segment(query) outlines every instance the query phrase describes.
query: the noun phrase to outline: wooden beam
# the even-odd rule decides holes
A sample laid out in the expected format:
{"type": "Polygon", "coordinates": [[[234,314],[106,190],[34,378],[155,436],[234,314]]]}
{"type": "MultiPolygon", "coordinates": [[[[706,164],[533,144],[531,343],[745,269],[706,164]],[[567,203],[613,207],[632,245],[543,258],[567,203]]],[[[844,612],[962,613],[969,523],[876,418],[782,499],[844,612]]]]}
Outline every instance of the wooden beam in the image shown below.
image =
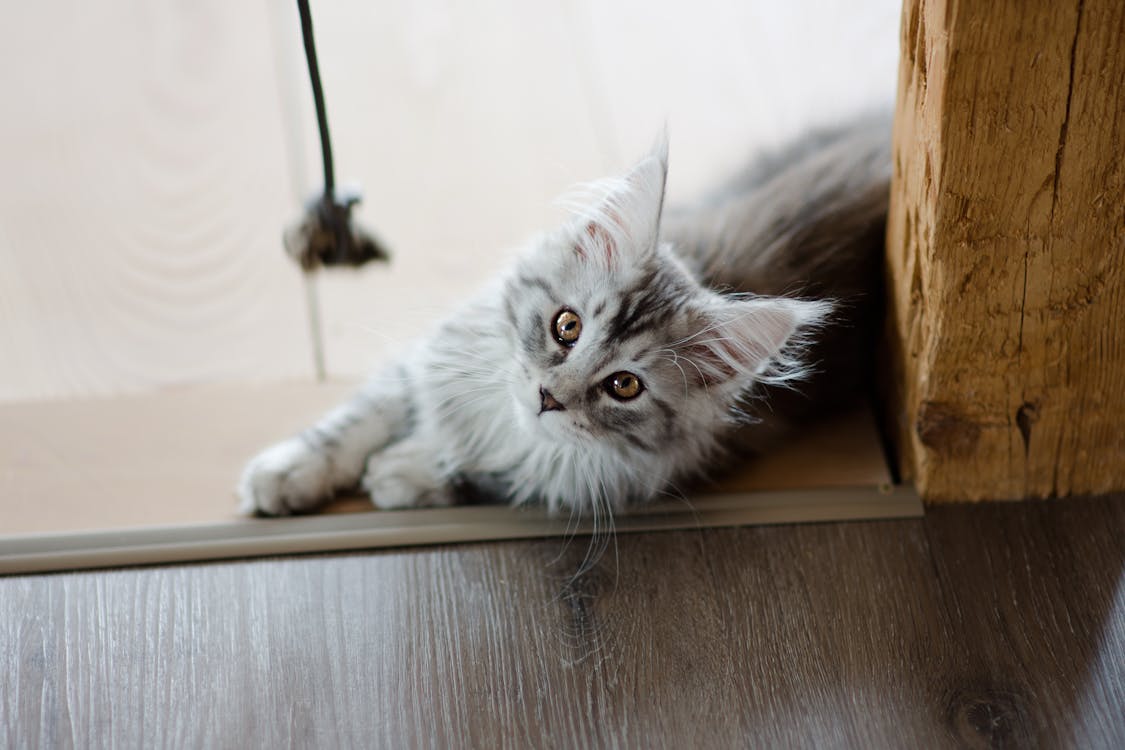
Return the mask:
{"type": "Polygon", "coordinates": [[[895,137],[895,166],[887,243],[891,354],[896,390],[892,411],[905,476],[912,477],[925,498],[932,501],[1062,496],[1125,489],[1125,4],[1118,0],[1056,0],[1030,3],[1017,0],[905,0],[895,137]]]}

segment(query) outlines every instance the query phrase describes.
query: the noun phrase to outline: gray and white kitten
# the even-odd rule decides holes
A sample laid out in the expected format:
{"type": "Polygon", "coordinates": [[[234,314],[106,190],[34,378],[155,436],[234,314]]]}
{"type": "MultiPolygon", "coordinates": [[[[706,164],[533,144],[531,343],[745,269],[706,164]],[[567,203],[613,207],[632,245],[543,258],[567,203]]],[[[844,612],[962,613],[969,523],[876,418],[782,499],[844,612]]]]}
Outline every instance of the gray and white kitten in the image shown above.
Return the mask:
{"type": "Polygon", "coordinates": [[[345,489],[362,486],[379,508],[447,505],[471,487],[516,503],[543,501],[549,508],[598,513],[664,493],[680,479],[717,469],[737,449],[758,448],[810,417],[835,409],[867,382],[871,345],[879,316],[882,242],[890,177],[889,120],[880,116],[817,132],[758,162],[696,206],[662,212],[667,168],[667,144],[658,146],[623,177],[597,183],[595,200],[564,226],[531,240],[516,263],[413,348],[412,352],[302,434],[268,448],[248,464],[238,487],[241,512],[274,515],[310,511],[345,489]]]}

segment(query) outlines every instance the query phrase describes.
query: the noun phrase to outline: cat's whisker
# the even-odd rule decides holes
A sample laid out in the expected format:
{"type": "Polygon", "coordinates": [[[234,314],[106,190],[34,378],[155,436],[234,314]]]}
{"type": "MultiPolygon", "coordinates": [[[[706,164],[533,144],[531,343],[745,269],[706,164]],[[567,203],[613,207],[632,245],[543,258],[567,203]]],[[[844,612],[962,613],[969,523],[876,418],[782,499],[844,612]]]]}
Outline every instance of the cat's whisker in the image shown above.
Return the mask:
{"type": "Polygon", "coordinates": [[[444,367],[438,368],[434,367],[424,378],[436,382],[447,382],[452,386],[459,382],[464,381],[479,383],[495,382],[496,373],[487,371],[464,368],[444,367]]]}
{"type": "Polygon", "coordinates": [[[447,398],[456,398],[463,394],[475,394],[475,392],[486,390],[498,390],[503,387],[500,383],[494,380],[469,380],[468,383],[475,387],[469,388],[459,386],[455,388],[449,383],[444,383],[441,387],[433,389],[438,394],[447,394],[447,398]]]}
{"type": "Polygon", "coordinates": [[[698,530],[702,530],[702,519],[699,510],[682,489],[674,482],[668,482],[657,494],[660,496],[668,497],[678,501],[688,509],[692,516],[694,527],[698,530]]]}
{"type": "MultiPolygon", "coordinates": [[[[384,373],[371,376],[365,380],[365,384],[382,384],[386,383],[393,384],[426,383],[441,382],[449,379],[446,370],[439,370],[435,367],[435,371],[406,374],[398,376],[384,373]]],[[[473,376],[479,375],[481,382],[491,382],[484,379],[486,375],[494,376],[494,373],[487,373],[483,371],[475,373],[449,368],[447,372],[459,375],[466,374],[473,376]]]]}
{"type": "Polygon", "coordinates": [[[658,356],[658,359],[669,362],[678,369],[681,375],[683,386],[683,394],[686,399],[689,392],[689,384],[686,372],[679,363],[681,357],[675,352],[671,350],[659,350],[670,352],[671,356],[658,356]]]}
{"type": "Polygon", "coordinates": [[[558,564],[574,539],[581,524],[581,517],[576,505],[571,504],[563,537],[564,543],[558,554],[550,561],[549,565],[554,565],[558,564]]]}
{"type": "MultiPolygon", "coordinates": [[[[466,359],[477,362],[487,366],[495,367],[496,363],[493,358],[468,350],[458,350],[455,354],[456,360],[456,364],[460,364],[466,359]]],[[[445,363],[454,367],[454,363],[445,363]]],[[[440,364],[437,361],[432,364],[440,364]]]]}
{"type": "MultiPolygon", "coordinates": [[[[598,538],[600,515],[600,509],[596,502],[596,497],[587,489],[587,495],[591,500],[591,533],[589,541],[586,548],[584,556],[578,567],[571,577],[569,583],[572,585],[590,570],[590,561],[592,551],[597,542],[598,538]]],[[[587,486],[590,481],[588,475],[585,479],[587,486]]]]}
{"type": "Polygon", "coordinates": [[[401,339],[393,335],[377,329],[365,324],[356,322],[352,322],[349,327],[362,332],[362,333],[374,336],[398,347],[404,346],[405,342],[401,339]]]}
{"type": "Polygon", "coordinates": [[[446,373],[453,374],[460,376],[464,374],[495,377],[496,373],[495,363],[481,361],[478,367],[476,364],[469,366],[462,364],[458,365],[442,362],[429,362],[423,367],[414,367],[407,371],[400,367],[385,369],[369,377],[367,381],[391,381],[414,382],[442,379],[446,373]]]}
{"type": "Polygon", "coordinates": [[[700,343],[697,339],[701,336],[711,333],[722,328],[722,322],[716,321],[698,330],[694,331],[690,334],[672,342],[668,347],[675,348],[691,343],[700,343]]]}
{"type": "MultiPolygon", "coordinates": [[[[616,515],[627,501],[673,496],[685,505],[699,527],[699,510],[674,482],[708,468],[735,424],[778,418],[794,421],[836,404],[833,388],[812,379],[816,391],[804,405],[762,399],[775,387],[796,388],[798,381],[831,369],[836,386],[865,376],[851,341],[871,333],[868,319],[878,312],[858,298],[878,299],[877,285],[886,217],[886,188],[891,170],[889,130],[869,119],[763,162],[754,183],[735,183],[693,209],[663,214],[668,149],[664,141],[624,176],[580,185],[557,202],[573,214],[561,228],[539,235],[494,285],[436,323],[416,346],[404,347],[385,317],[348,325],[403,348],[403,356],[305,434],[273,447],[249,465],[239,489],[244,510],[279,513],[311,508],[342,486],[377,486],[383,470],[402,487],[403,505],[449,487],[449,476],[481,477],[513,503],[540,502],[559,517],[567,507],[565,543],[557,559],[575,564],[566,595],[581,596],[582,577],[598,571],[613,544],[616,587],[622,574],[616,515]],[[812,290],[844,300],[755,295],[751,290],[812,290]],[[840,323],[829,346],[818,345],[829,312],[840,323]],[[387,455],[362,467],[354,458],[382,453],[387,455]],[[575,537],[591,532],[581,556],[575,537]]],[[[424,305],[395,313],[434,321],[445,307],[424,305]]]]}
{"type": "Polygon", "coordinates": [[[496,362],[492,358],[470,352],[456,352],[455,355],[448,360],[434,358],[427,361],[425,366],[430,367],[444,368],[452,370],[465,366],[467,362],[479,366],[483,369],[496,369],[496,362]]]}
{"type": "Polygon", "coordinates": [[[618,542],[616,530],[616,522],[615,513],[607,491],[604,476],[599,475],[598,479],[600,486],[602,495],[605,499],[606,505],[606,511],[609,539],[613,546],[614,556],[614,568],[615,572],[613,590],[615,593],[620,581],[620,562],[618,542]]]}
{"type": "Polygon", "coordinates": [[[502,384],[492,383],[473,389],[467,389],[451,395],[433,407],[438,416],[442,419],[447,419],[473,406],[485,401],[489,401],[492,394],[502,389],[502,384]],[[467,394],[479,394],[461,403],[454,404],[457,399],[467,394]],[[453,403],[453,408],[445,408],[453,403]]]}
{"type": "Polygon", "coordinates": [[[614,515],[603,475],[599,472],[593,477],[587,474],[586,481],[591,502],[593,533],[583,562],[576,573],[575,578],[585,575],[595,567],[603,557],[610,543],[614,543],[616,576],[620,573],[614,515]]]}
{"type": "Polygon", "coordinates": [[[443,403],[433,407],[435,415],[443,419],[447,419],[457,415],[461,412],[469,409],[477,404],[487,400],[487,395],[477,395],[477,396],[465,399],[448,399],[443,403]]]}
{"type": "Polygon", "coordinates": [[[488,400],[488,394],[486,393],[474,397],[459,403],[453,404],[453,401],[461,395],[453,396],[433,408],[439,417],[443,419],[447,419],[458,414],[458,413],[484,401],[488,400]],[[444,408],[452,404],[454,408],[444,408]]]}
{"type": "Polygon", "coordinates": [[[511,376],[506,372],[498,372],[495,368],[487,369],[473,365],[469,365],[461,367],[451,367],[433,368],[429,374],[434,381],[450,387],[456,387],[460,383],[467,382],[471,384],[489,384],[510,383],[511,376]]]}

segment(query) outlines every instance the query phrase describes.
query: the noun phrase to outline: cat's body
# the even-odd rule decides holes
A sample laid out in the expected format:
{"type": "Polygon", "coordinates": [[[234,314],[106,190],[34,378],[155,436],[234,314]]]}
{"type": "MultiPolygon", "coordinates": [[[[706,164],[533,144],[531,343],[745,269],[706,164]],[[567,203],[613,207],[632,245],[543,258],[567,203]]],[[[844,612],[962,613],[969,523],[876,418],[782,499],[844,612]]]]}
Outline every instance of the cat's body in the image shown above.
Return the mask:
{"type": "Polygon", "coordinates": [[[662,214],[667,151],[658,147],[624,178],[601,183],[597,201],[563,228],[534,239],[518,261],[394,366],[371,380],[358,394],[300,435],[268,449],[248,464],[239,487],[242,511],[279,514],[311,510],[342,489],[361,485],[380,508],[449,504],[468,486],[516,502],[534,500],[594,513],[660,494],[679,479],[715,468],[736,444],[757,449],[811,416],[839,407],[868,380],[870,346],[879,315],[882,243],[890,169],[888,120],[880,117],[812,135],[782,152],[759,160],[738,178],[694,207],[662,214]]]}

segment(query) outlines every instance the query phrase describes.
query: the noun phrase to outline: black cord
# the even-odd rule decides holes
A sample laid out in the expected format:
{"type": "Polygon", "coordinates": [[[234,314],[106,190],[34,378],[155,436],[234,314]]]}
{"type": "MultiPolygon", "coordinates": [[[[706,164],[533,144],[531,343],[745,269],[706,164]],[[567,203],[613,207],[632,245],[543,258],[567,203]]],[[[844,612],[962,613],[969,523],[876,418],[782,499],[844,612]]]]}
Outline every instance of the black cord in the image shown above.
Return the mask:
{"type": "Polygon", "coordinates": [[[330,201],[334,198],[334,172],[332,151],[326,113],[323,90],[320,78],[313,34],[311,14],[307,0],[297,0],[301,21],[303,39],[308,69],[313,91],[320,137],[324,175],[324,189],[326,199],[330,201]]]}
{"type": "Polygon", "coordinates": [[[388,260],[390,255],[375,238],[352,222],[351,212],[360,199],[359,193],[336,196],[333,159],[322,86],[319,73],[308,0],[297,0],[308,69],[313,91],[320,137],[324,174],[324,194],[307,205],[304,220],[285,235],[285,249],[307,273],[323,266],[359,266],[371,260],[388,260]]]}

